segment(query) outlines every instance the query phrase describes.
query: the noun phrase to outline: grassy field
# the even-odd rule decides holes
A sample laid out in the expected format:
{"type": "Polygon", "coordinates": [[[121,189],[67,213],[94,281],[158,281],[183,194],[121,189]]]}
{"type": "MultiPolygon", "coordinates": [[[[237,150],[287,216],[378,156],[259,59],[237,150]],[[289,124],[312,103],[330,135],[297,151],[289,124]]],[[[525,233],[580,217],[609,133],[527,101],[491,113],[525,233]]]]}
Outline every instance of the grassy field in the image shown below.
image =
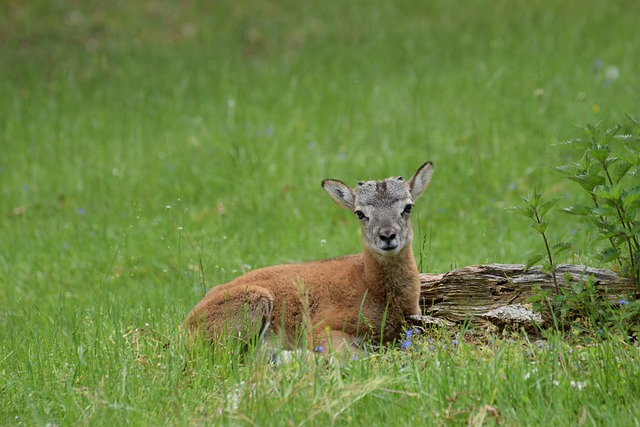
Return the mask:
{"type": "MultiPolygon", "coordinates": [[[[445,272],[453,267],[490,262],[520,263],[542,244],[523,219],[506,210],[535,186],[569,203],[577,189],[549,169],[576,154],[553,143],[581,134],[575,124],[622,122],[626,113],[639,117],[640,69],[637,24],[640,6],[636,1],[363,1],[182,1],[105,2],[8,0],[0,5],[0,425],[445,425],[640,425],[640,350],[618,336],[592,344],[568,342],[555,334],[542,342],[522,336],[486,335],[467,330],[435,331],[414,340],[408,351],[393,348],[348,364],[303,357],[285,365],[214,363],[205,351],[187,361],[177,328],[208,287],[230,280],[245,270],[278,263],[330,257],[360,251],[357,221],[333,204],[320,188],[321,179],[334,178],[348,182],[410,174],[427,159],[437,165],[432,184],[414,210],[415,251],[423,271],[445,272]]],[[[569,262],[594,264],[594,238],[580,221],[551,213],[551,236],[576,242],[569,262]]]]}

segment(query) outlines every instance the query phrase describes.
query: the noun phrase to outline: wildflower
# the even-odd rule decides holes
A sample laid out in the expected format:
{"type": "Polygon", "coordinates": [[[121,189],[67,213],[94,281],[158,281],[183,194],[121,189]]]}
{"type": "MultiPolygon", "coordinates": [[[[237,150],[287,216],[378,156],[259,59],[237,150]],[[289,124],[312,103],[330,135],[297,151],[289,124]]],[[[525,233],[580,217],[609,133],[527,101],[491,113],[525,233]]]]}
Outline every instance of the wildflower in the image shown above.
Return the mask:
{"type": "Polygon", "coordinates": [[[597,59],[595,60],[594,60],[592,65],[594,72],[600,71],[602,69],[603,65],[603,61],[601,59],[597,59]]]}
{"type": "Polygon", "coordinates": [[[412,330],[408,330],[404,333],[406,333],[406,337],[407,339],[411,338],[411,337],[413,334],[413,330],[411,329],[412,330]]]}
{"type": "Polygon", "coordinates": [[[84,208],[79,207],[78,209],[77,207],[77,214],[80,215],[85,215],[86,211],[84,208]]]}
{"type": "Polygon", "coordinates": [[[604,73],[607,80],[617,80],[620,76],[620,71],[618,67],[613,65],[611,66],[607,66],[604,73]]]}
{"type": "Polygon", "coordinates": [[[571,387],[578,390],[578,391],[582,391],[585,387],[586,389],[586,382],[575,381],[571,381],[570,384],[571,387]]]}
{"type": "Polygon", "coordinates": [[[458,340],[457,339],[453,339],[452,342],[452,343],[455,347],[458,343],[458,340]]]}
{"type": "Polygon", "coordinates": [[[629,304],[628,300],[622,298],[618,300],[618,304],[621,305],[625,305],[629,304]]]}
{"type": "Polygon", "coordinates": [[[314,351],[318,353],[322,353],[324,350],[323,346],[316,346],[314,350],[314,351]]]}
{"type": "Polygon", "coordinates": [[[411,344],[411,342],[408,338],[407,340],[404,340],[402,344],[401,348],[404,349],[408,348],[411,344]]]}

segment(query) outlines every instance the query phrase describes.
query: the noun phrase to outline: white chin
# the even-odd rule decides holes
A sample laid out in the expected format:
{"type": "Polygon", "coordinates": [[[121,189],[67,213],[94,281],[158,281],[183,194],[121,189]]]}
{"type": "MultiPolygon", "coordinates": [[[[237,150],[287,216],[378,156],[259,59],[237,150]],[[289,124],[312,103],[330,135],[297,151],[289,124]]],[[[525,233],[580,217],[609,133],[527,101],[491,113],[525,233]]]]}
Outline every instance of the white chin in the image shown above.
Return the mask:
{"type": "Polygon", "coordinates": [[[402,247],[398,246],[394,246],[396,247],[388,247],[384,248],[378,247],[375,248],[376,252],[377,252],[382,255],[394,255],[398,253],[402,247]]]}

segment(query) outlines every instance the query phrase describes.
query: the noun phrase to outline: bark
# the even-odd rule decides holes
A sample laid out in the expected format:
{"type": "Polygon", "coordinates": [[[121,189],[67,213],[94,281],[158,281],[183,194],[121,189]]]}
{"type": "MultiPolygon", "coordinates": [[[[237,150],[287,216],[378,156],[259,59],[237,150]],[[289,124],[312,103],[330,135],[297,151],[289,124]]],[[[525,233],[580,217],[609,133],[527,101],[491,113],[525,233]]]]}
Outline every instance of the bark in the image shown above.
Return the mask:
{"type": "MultiPolygon", "coordinates": [[[[442,274],[421,274],[421,304],[423,315],[420,319],[416,318],[410,319],[414,323],[422,323],[442,325],[450,325],[467,321],[474,325],[492,328],[516,327],[531,330],[547,326],[549,322],[538,313],[534,313],[527,299],[534,294],[537,288],[555,290],[552,276],[543,272],[539,266],[525,270],[523,265],[505,264],[489,264],[461,268],[442,274]]],[[[638,293],[638,288],[632,279],[620,276],[611,271],[576,265],[559,265],[556,271],[559,288],[568,288],[573,283],[585,282],[591,275],[599,297],[606,298],[614,302],[638,293]]]]}

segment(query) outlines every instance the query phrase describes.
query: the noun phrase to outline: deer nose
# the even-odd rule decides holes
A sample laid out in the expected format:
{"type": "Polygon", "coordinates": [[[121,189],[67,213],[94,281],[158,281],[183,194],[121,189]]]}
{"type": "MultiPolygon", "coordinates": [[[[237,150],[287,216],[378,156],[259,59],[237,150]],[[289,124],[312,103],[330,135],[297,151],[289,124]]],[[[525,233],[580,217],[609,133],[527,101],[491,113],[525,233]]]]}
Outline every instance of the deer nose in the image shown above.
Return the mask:
{"type": "Polygon", "coordinates": [[[393,241],[396,237],[396,233],[394,229],[390,227],[385,227],[380,229],[379,234],[379,239],[388,244],[389,243],[393,241]]]}

